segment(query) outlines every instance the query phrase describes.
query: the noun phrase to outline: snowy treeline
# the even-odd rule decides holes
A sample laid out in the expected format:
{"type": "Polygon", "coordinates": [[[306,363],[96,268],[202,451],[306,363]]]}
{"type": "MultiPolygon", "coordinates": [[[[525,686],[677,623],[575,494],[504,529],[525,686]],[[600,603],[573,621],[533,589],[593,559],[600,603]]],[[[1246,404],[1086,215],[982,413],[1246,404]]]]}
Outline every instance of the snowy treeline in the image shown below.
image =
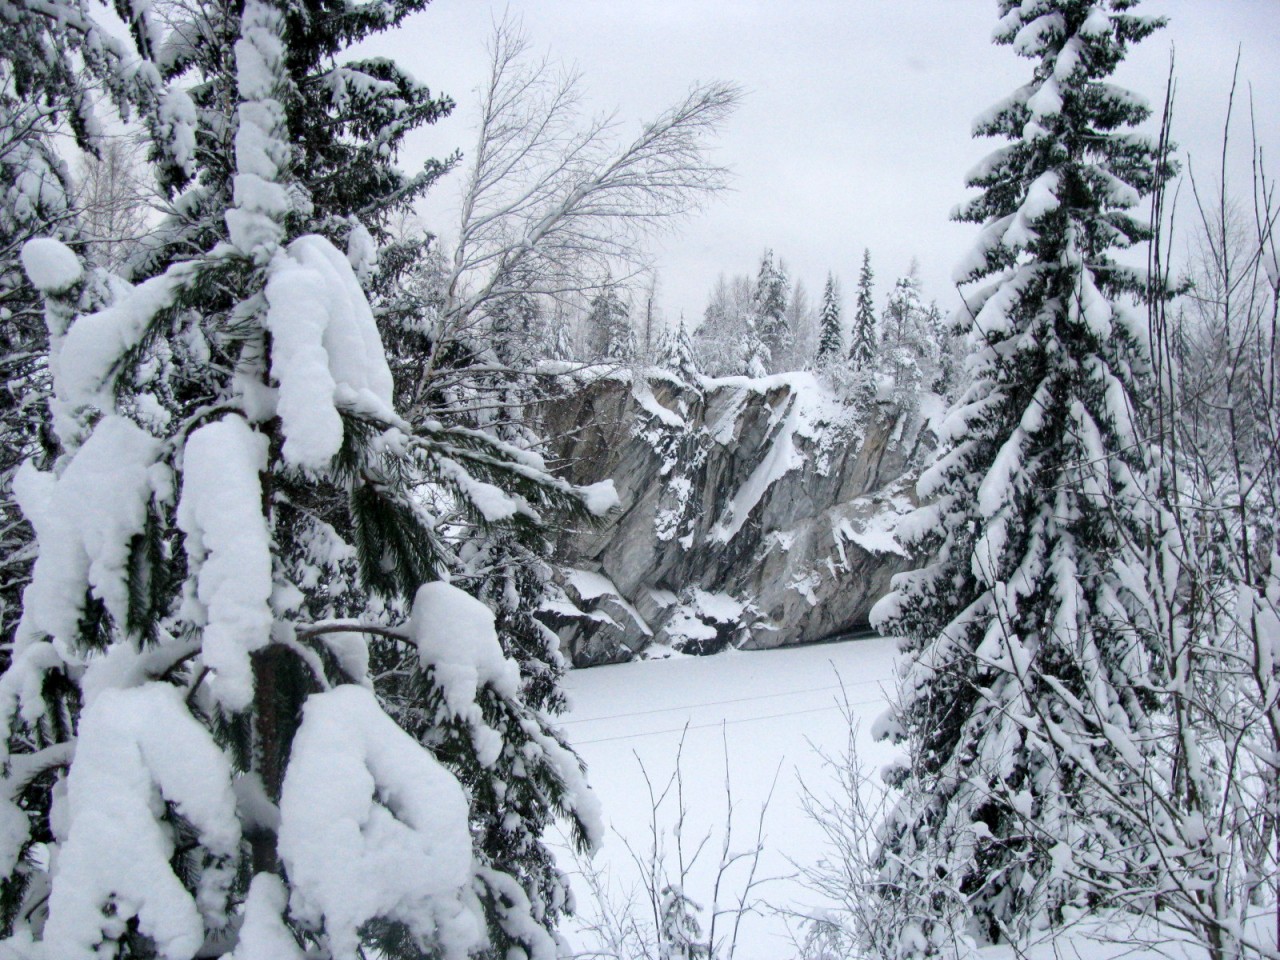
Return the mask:
{"type": "Polygon", "coordinates": [[[657,302],[657,280],[651,276],[647,286],[614,281],[606,274],[598,289],[553,307],[546,298],[530,299],[529,327],[540,334],[531,340],[542,359],[658,368],[673,372],[670,341],[687,335],[698,373],[712,377],[744,376],[757,377],[805,370],[820,371],[851,400],[875,399],[909,404],[927,391],[950,395],[958,386],[963,343],[948,330],[936,301],[926,304],[916,263],[878,298],[868,250],[860,271],[854,311],[846,317],[840,283],[833,273],[826,277],[818,303],[813,302],[803,281],[792,282],[786,262],[765,250],[754,278],[744,274],[722,275],[716,280],[701,319],[692,325],[682,316],[671,322],[657,302]]]}
{"type": "Polygon", "coordinates": [[[937,303],[925,303],[916,265],[895,281],[878,311],[870,251],[864,254],[852,312],[846,321],[840,283],[829,273],[816,311],[811,305],[802,281],[791,286],[785,263],[766,250],[754,282],[743,274],[717,280],[702,321],[693,334],[694,357],[702,371],[713,376],[756,376],[794,370],[816,370],[853,403],[880,401],[902,408],[912,407],[927,393],[951,396],[959,386],[961,342],[947,330],[937,303]]]}

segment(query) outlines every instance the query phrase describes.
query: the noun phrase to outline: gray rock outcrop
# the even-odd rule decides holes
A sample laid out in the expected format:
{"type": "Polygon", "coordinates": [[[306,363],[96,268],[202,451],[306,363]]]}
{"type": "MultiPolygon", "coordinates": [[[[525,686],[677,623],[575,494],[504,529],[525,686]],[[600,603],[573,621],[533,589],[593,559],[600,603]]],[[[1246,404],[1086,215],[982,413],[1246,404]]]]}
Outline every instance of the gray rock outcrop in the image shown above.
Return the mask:
{"type": "Polygon", "coordinates": [[[868,401],[861,410],[842,402],[812,374],[789,374],[760,379],[726,378],[691,387],[673,378],[616,376],[595,381],[550,405],[544,416],[544,435],[558,438],[551,450],[567,478],[582,485],[612,478],[622,505],[600,527],[565,532],[556,547],[563,596],[546,611],[575,666],[626,660],[643,650],[713,651],[729,645],[758,648],[813,641],[866,627],[870,608],[906,561],[892,533],[894,519],[912,506],[913,472],[925,435],[917,416],[868,401]]]}

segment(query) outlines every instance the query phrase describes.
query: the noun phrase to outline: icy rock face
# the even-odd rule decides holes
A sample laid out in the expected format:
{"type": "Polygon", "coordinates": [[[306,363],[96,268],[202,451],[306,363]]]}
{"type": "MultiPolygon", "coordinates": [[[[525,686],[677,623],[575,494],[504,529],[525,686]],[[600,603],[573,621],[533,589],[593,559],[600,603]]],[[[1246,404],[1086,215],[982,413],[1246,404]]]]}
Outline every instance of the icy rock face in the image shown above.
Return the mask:
{"type": "Polygon", "coordinates": [[[613,479],[622,504],[600,527],[565,533],[557,546],[563,596],[545,612],[578,667],[672,650],[706,654],[730,646],[762,648],[812,641],[867,627],[870,606],[888,590],[890,576],[908,566],[892,533],[895,518],[910,507],[916,467],[931,437],[917,411],[899,411],[873,401],[860,405],[839,400],[812,374],[796,373],[770,377],[704,380],[694,388],[664,375],[608,377],[588,384],[549,408],[546,434],[565,438],[553,452],[575,484],[613,479]]]}

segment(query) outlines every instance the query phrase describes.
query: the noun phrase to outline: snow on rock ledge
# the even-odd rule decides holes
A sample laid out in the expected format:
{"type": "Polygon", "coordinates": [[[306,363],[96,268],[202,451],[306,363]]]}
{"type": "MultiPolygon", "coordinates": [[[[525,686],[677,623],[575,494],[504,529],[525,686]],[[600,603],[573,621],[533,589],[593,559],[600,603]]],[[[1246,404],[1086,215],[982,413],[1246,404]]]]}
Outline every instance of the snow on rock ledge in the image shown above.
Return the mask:
{"type": "Polygon", "coordinates": [[[622,504],[600,528],[568,532],[557,545],[562,594],[543,615],[559,631],[576,666],[610,662],[675,650],[704,653],[731,646],[768,647],[811,641],[866,627],[871,604],[887,591],[890,577],[907,565],[892,532],[896,516],[910,508],[915,467],[927,449],[929,435],[922,423],[927,397],[907,412],[873,400],[866,410],[844,404],[813,374],[793,373],[755,379],[740,377],[703,381],[695,391],[660,373],[639,384],[617,374],[588,382],[548,410],[545,434],[567,438],[551,454],[570,465],[565,479],[582,484],[612,479],[622,504]]]}

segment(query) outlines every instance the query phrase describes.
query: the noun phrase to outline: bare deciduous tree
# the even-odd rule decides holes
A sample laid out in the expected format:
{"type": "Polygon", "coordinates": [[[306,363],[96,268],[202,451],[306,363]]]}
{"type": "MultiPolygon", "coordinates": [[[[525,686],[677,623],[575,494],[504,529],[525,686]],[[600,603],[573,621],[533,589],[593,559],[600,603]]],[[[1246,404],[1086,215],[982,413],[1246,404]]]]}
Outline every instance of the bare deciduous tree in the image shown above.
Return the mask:
{"type": "Polygon", "coordinates": [[[595,948],[577,957],[610,957],[621,960],[733,960],[743,932],[743,919],[764,909],[758,889],[775,878],[758,876],[764,845],[764,824],[777,779],[776,770],[770,790],[759,809],[750,846],[737,847],[734,820],[736,810],[725,744],[724,815],[716,837],[710,830],[695,838],[690,837],[682,760],[684,741],[682,734],[671,775],[657,787],[642,762],[641,769],[648,791],[650,811],[647,843],[637,847],[626,834],[619,836],[637,870],[639,888],[619,893],[611,887],[605,875],[582,856],[574,856],[590,900],[578,927],[595,948]],[[701,904],[688,895],[702,875],[694,872],[706,852],[717,857],[700,892],[703,896],[701,904]]]}
{"type": "Polygon", "coordinates": [[[139,244],[149,218],[151,193],[144,182],[140,143],[123,136],[103,137],[96,156],[86,154],[80,163],[78,188],[75,199],[81,229],[90,257],[99,265],[109,270],[119,271],[139,244]]]}
{"type": "Polygon", "coordinates": [[[695,86],[687,96],[647,124],[634,140],[619,146],[613,118],[584,118],[578,76],[530,56],[529,41],[517,23],[506,19],[497,25],[489,47],[490,70],[482,96],[479,130],[465,175],[457,235],[446,279],[444,303],[435,323],[432,356],[423,377],[424,388],[448,343],[476,327],[488,305],[512,296],[536,296],[562,301],[595,291],[612,268],[614,277],[634,275],[644,263],[643,241],[662,227],[692,212],[726,184],[727,170],[709,160],[708,143],[738,103],[739,91],[722,82],[695,86]]]}

